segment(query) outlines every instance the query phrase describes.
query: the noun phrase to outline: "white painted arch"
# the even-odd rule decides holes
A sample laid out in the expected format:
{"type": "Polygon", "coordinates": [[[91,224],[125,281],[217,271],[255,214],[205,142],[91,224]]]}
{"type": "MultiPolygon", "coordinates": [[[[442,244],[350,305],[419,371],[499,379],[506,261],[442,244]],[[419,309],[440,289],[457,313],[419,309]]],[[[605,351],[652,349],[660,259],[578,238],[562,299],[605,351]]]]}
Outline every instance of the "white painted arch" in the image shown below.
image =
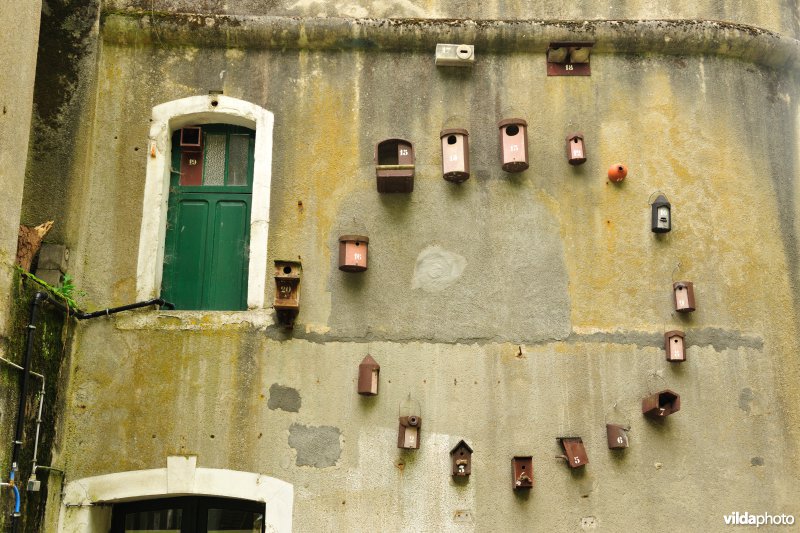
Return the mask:
{"type": "Polygon", "coordinates": [[[255,130],[254,172],[251,210],[247,304],[249,309],[263,309],[267,267],[267,246],[269,223],[274,115],[269,111],[253,103],[222,95],[212,94],[203,96],[193,96],[156,105],[152,110],[137,268],[137,299],[144,300],[159,297],[161,287],[169,192],[171,155],[171,135],[176,129],[189,125],[216,123],[225,123],[244,126],[255,130]]]}
{"type": "Polygon", "coordinates": [[[167,468],[121,472],[85,478],[69,482],[64,489],[57,531],[61,533],[107,533],[111,524],[111,509],[113,504],[129,501],[188,495],[226,497],[261,502],[265,503],[265,528],[267,532],[290,533],[292,529],[293,495],[293,485],[278,479],[254,473],[221,469],[197,468],[195,456],[173,456],[167,458],[167,468]]]}

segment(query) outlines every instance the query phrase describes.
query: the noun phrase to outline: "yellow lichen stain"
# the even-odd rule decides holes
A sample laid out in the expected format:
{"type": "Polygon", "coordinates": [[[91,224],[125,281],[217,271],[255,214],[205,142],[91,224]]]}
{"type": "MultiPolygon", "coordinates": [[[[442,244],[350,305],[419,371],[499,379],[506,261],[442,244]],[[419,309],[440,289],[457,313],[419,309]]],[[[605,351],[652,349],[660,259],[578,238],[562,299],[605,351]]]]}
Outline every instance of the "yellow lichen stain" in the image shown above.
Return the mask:
{"type": "Polygon", "coordinates": [[[718,102],[705,102],[700,114],[685,86],[677,88],[666,72],[653,72],[637,80],[639,87],[618,86],[616,95],[608,95],[606,119],[598,126],[599,138],[592,139],[590,155],[602,161],[603,174],[610,164],[618,162],[628,165],[628,177],[621,184],[610,184],[604,175],[583,189],[561,198],[560,219],[570,283],[571,318],[574,325],[602,328],[647,329],[670,321],[671,283],[680,279],[695,281],[699,308],[710,313],[707,324],[749,330],[771,313],[767,302],[786,302],[785,257],[780,238],[775,232],[763,232],[764,227],[777,227],[775,199],[771,183],[765,183],[766,173],[759,168],[759,150],[747,144],[745,122],[718,102]],[[658,236],[650,231],[650,203],[660,191],[672,202],[673,232],[658,236]],[[752,302],[755,286],[772,294],[752,302]]]}
{"type": "Polygon", "coordinates": [[[242,60],[245,56],[245,52],[243,49],[235,48],[226,49],[225,54],[226,59],[235,61],[242,60]]]}
{"type": "Polygon", "coordinates": [[[288,115],[295,117],[291,128],[290,147],[284,155],[289,173],[283,178],[292,185],[292,195],[285,195],[277,212],[288,214],[276,229],[281,235],[278,254],[285,257],[302,255],[316,274],[303,281],[303,293],[314,294],[311,305],[302,310],[302,320],[315,330],[324,331],[331,310],[323,296],[327,293],[326,282],[331,264],[331,254],[336,252],[330,244],[338,211],[341,203],[353,190],[368,185],[358,179],[360,162],[363,158],[359,150],[359,117],[357,101],[358,88],[342,89],[341,79],[357,80],[357,73],[327,77],[324,73],[340,70],[342,58],[336,55],[300,51],[297,76],[302,82],[295,86],[292,100],[293,110],[288,115]],[[305,212],[313,212],[314,216],[305,216],[305,212]]]}

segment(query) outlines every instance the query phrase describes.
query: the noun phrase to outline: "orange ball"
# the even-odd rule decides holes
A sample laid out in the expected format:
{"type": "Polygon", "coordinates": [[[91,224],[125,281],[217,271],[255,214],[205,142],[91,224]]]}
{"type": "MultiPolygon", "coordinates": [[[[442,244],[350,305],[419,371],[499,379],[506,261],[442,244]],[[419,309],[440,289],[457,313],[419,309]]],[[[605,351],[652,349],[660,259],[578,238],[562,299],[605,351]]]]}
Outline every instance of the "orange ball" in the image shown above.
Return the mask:
{"type": "Polygon", "coordinates": [[[608,168],[608,178],[613,182],[620,182],[626,178],[627,174],[627,167],[621,163],[617,163],[608,168]]]}

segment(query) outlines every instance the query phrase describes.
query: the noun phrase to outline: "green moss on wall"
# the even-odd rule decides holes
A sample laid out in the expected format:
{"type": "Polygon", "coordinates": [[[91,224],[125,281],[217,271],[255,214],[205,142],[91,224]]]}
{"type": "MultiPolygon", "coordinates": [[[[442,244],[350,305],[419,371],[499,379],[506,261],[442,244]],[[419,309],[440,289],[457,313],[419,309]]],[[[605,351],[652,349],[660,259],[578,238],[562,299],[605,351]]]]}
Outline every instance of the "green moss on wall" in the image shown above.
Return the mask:
{"type": "MultiPolygon", "coordinates": [[[[67,349],[67,338],[63,314],[45,303],[41,308],[33,335],[34,341],[31,363],[31,370],[45,376],[44,403],[37,461],[41,465],[50,466],[59,402],[58,392],[60,368],[67,349]]],[[[31,375],[28,394],[25,399],[27,410],[20,459],[18,478],[22,501],[20,531],[38,532],[43,530],[44,507],[47,500],[48,477],[61,474],[39,471],[37,477],[42,483],[40,492],[26,492],[26,485],[31,475],[39,400],[42,389],[42,379],[31,375]]],[[[15,271],[10,302],[10,325],[7,343],[7,357],[21,366],[24,360],[31,303],[37,291],[44,290],[38,284],[15,271]]],[[[1,428],[3,447],[0,451],[0,478],[8,480],[11,464],[11,443],[14,437],[19,398],[21,371],[4,363],[0,369],[0,382],[6,392],[2,400],[2,410],[6,414],[1,428]]],[[[0,528],[4,528],[9,520],[8,512],[3,512],[0,518],[0,528]]],[[[10,492],[3,490],[3,502],[9,502],[10,492]]]]}

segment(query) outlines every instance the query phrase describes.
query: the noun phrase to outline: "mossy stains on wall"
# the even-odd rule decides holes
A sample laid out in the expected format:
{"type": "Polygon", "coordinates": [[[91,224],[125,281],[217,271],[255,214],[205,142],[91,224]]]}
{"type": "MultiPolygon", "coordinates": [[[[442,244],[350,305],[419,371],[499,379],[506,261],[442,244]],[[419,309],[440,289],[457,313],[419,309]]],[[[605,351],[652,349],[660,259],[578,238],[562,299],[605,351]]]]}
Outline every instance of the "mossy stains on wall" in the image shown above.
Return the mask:
{"type": "MultiPolygon", "coordinates": [[[[68,346],[63,313],[43,303],[33,334],[33,348],[30,369],[45,376],[44,401],[37,459],[39,465],[50,466],[53,448],[56,441],[57,420],[60,414],[61,363],[67,352],[68,346]]],[[[45,506],[51,485],[50,476],[61,476],[58,472],[37,471],[37,478],[42,481],[41,490],[37,492],[26,492],[26,486],[31,474],[36,432],[36,421],[42,389],[42,381],[39,377],[31,375],[29,383],[29,393],[24,400],[26,404],[26,414],[17,481],[21,494],[21,506],[20,531],[32,533],[42,531],[45,506]]],[[[8,351],[10,360],[21,366],[25,356],[31,303],[35,294],[43,288],[15,271],[12,289],[8,351]]],[[[11,448],[16,425],[21,371],[2,362],[0,369],[0,380],[3,390],[8,392],[4,395],[0,421],[0,429],[3,435],[4,448],[0,454],[2,461],[0,477],[6,481],[10,470],[11,448]]],[[[9,514],[1,513],[0,525],[7,523],[9,514]]],[[[11,493],[4,487],[3,500],[11,493]]],[[[60,491],[60,479],[55,485],[60,491]]]]}

